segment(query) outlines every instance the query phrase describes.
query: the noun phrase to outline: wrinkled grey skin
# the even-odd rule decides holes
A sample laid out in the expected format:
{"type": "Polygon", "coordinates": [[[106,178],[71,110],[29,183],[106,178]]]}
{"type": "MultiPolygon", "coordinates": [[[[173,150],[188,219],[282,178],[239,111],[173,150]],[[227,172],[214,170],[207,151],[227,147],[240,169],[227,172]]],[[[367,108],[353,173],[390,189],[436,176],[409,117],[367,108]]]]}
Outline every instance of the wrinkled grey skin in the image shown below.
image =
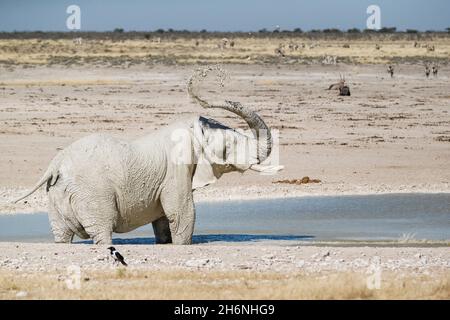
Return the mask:
{"type": "MultiPolygon", "coordinates": [[[[103,134],[95,134],[78,140],[62,151],[52,160],[47,171],[31,192],[15,201],[23,199],[46,183],[49,200],[49,218],[55,241],[59,243],[70,243],[75,235],[83,239],[91,237],[96,244],[111,244],[113,232],[124,233],[152,222],[157,243],[191,244],[194,229],[195,211],[193,199],[193,189],[215,182],[222,174],[233,171],[242,172],[259,164],[270,154],[272,140],[269,132],[263,139],[242,134],[213,120],[197,116],[172,125],[131,142],[126,141],[103,134]],[[227,161],[235,151],[232,142],[243,138],[251,146],[250,155],[245,163],[239,164],[227,161]],[[188,163],[177,163],[170,158],[175,146],[191,159],[188,163]],[[173,131],[181,129],[185,131],[183,142],[173,141],[173,131]],[[202,153],[202,147],[211,150],[216,157],[205,157],[202,153]],[[226,133],[226,147],[216,142],[226,133]]],[[[223,106],[207,106],[226,109],[242,117],[251,128],[269,130],[262,119],[255,113],[236,103],[229,102],[223,106]]],[[[207,103],[190,92],[194,99],[203,104],[207,103]]]]}

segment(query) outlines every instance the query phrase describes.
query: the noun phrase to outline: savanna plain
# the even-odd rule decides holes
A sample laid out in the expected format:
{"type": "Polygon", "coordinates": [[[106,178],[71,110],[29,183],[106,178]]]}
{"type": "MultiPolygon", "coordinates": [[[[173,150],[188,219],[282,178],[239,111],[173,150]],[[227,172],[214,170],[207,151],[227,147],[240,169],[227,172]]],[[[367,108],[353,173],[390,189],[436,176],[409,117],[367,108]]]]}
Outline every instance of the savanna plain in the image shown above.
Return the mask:
{"type": "MultiPolygon", "coordinates": [[[[313,37],[302,35],[255,36],[233,34],[220,36],[204,34],[186,36],[162,34],[110,34],[70,36],[0,36],[0,214],[46,212],[45,188],[15,205],[10,201],[33,186],[57,152],[79,138],[99,131],[132,140],[177,120],[200,114],[237,128],[247,128],[245,123],[227,111],[203,109],[190,100],[185,86],[192,72],[200,66],[219,63],[229,74],[222,89],[213,79],[204,84],[203,94],[212,101],[236,100],[259,113],[276,134],[278,162],[286,168],[275,175],[227,173],[217,183],[194,192],[196,202],[314,196],[395,193],[450,193],[450,66],[450,36],[445,34],[341,36],[313,37]],[[330,85],[339,81],[342,76],[350,88],[352,96],[339,96],[337,90],[327,90],[330,85]],[[425,76],[425,64],[439,66],[438,76],[425,76]],[[394,66],[394,77],[387,73],[387,65],[394,66]]],[[[352,243],[312,244],[275,242],[200,244],[189,246],[155,245],[116,245],[127,258],[128,268],[114,266],[105,247],[85,244],[0,243],[0,299],[95,299],[99,298],[176,299],[240,298],[245,299],[317,299],[450,298],[450,253],[447,242],[434,243],[419,239],[401,239],[387,244],[352,243]],[[74,289],[70,266],[81,267],[74,289]]]]}

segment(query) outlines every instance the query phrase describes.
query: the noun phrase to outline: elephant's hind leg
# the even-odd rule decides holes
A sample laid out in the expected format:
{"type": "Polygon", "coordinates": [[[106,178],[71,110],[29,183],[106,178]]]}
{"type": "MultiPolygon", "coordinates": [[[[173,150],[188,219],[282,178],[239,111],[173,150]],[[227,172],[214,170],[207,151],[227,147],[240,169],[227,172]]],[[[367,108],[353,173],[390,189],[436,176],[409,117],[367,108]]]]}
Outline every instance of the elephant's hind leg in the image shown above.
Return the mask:
{"type": "Polygon", "coordinates": [[[118,215],[118,210],[115,201],[113,197],[104,197],[107,199],[102,199],[100,195],[92,198],[96,200],[89,202],[74,199],[73,206],[76,213],[80,220],[81,224],[86,232],[93,240],[94,244],[112,244],[112,232],[113,234],[115,220],[118,215]]]}
{"type": "Polygon", "coordinates": [[[155,236],[155,240],[156,244],[165,244],[172,243],[172,239],[170,229],[168,217],[164,216],[152,222],[152,224],[155,236]]]}
{"type": "Polygon", "coordinates": [[[63,219],[60,212],[50,203],[49,208],[49,219],[54,238],[55,243],[71,243],[74,236],[74,232],[68,227],[66,223],[63,219]]]}
{"type": "MultiPolygon", "coordinates": [[[[96,217],[86,223],[82,223],[88,235],[93,239],[93,243],[102,245],[105,244],[111,244],[112,242],[113,223],[110,220],[110,216],[116,215],[112,211],[110,214],[103,216],[103,219],[99,219],[99,217],[96,217]]],[[[106,211],[103,209],[102,213],[106,211]]],[[[89,212],[95,212],[94,210],[89,212]]]]}
{"type": "Polygon", "coordinates": [[[69,229],[70,228],[64,227],[60,227],[58,222],[58,226],[57,226],[53,223],[51,223],[52,230],[54,235],[54,239],[55,243],[71,243],[73,239],[74,235],[74,232],[69,229]]]}

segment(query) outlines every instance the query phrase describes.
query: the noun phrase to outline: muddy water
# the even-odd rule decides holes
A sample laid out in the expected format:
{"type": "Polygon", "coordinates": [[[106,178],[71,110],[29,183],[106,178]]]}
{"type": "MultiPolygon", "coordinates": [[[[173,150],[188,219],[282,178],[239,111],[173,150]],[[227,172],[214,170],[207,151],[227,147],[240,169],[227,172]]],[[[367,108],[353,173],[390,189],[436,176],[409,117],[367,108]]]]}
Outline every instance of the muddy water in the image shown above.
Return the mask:
{"type": "MultiPolygon", "coordinates": [[[[306,197],[297,198],[251,201],[234,201],[203,203],[197,204],[197,218],[194,242],[245,242],[265,240],[293,240],[312,241],[316,240],[334,241],[357,240],[361,241],[411,239],[450,240],[450,194],[391,194],[387,195],[306,197]]],[[[0,215],[0,241],[41,242],[53,242],[46,213],[33,214],[0,215]]],[[[150,224],[127,234],[114,234],[117,243],[153,243],[153,232],[150,224]]]]}

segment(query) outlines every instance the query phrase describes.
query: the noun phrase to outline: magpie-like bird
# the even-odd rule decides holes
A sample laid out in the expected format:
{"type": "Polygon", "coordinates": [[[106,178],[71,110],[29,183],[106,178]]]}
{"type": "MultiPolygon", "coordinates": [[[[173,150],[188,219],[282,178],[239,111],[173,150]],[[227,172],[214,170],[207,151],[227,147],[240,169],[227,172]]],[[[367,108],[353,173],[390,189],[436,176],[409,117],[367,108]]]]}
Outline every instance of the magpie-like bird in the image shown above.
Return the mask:
{"type": "Polygon", "coordinates": [[[114,258],[115,262],[120,262],[122,265],[127,266],[127,264],[124,260],[124,258],[114,247],[110,247],[108,248],[110,251],[110,255],[114,258]]]}

